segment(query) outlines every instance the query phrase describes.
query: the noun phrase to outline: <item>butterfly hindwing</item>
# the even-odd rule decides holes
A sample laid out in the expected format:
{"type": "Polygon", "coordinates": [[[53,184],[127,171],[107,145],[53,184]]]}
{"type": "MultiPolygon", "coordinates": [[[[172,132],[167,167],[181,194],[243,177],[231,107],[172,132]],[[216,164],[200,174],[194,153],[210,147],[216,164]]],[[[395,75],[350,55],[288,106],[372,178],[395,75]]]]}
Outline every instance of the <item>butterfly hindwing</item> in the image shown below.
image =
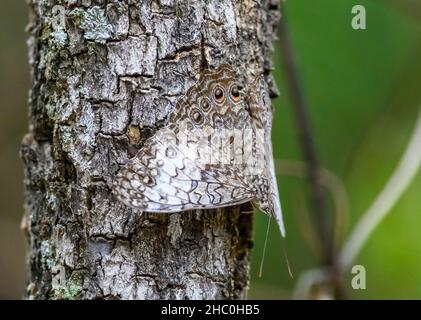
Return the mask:
{"type": "Polygon", "coordinates": [[[200,208],[215,208],[240,204],[252,200],[255,195],[252,187],[241,173],[239,167],[228,162],[221,164],[223,149],[229,142],[222,142],[220,151],[211,153],[212,159],[204,159],[201,146],[213,144],[212,138],[221,138],[225,132],[230,132],[236,129],[241,131],[246,126],[251,124],[251,119],[246,110],[235,80],[235,74],[229,66],[223,66],[215,72],[206,71],[197,84],[188,90],[187,94],[179,101],[170,117],[169,124],[147,140],[136,156],[128,162],[124,168],[119,172],[114,181],[114,192],[121,201],[130,206],[149,212],[175,212],[200,208]]]}
{"type": "Polygon", "coordinates": [[[262,210],[275,217],[283,235],[284,229],[273,161],[271,138],[272,112],[267,86],[263,77],[258,77],[249,88],[247,103],[244,99],[231,66],[223,65],[217,69],[204,71],[201,77],[177,103],[169,118],[168,124],[145,142],[141,150],[120,171],[114,180],[113,191],[123,203],[146,212],[175,212],[203,208],[208,209],[236,205],[251,201],[256,201],[262,210]]]}
{"type": "Polygon", "coordinates": [[[119,199],[127,205],[149,212],[175,212],[193,209],[206,208],[214,208],[235,205],[252,200],[254,195],[251,188],[246,182],[245,178],[238,174],[227,178],[225,169],[202,166],[198,161],[193,161],[175,146],[171,146],[171,157],[166,156],[168,148],[156,140],[163,134],[159,132],[144,145],[148,147],[148,152],[155,156],[144,161],[145,156],[144,149],[121,170],[116,177],[114,183],[114,191],[119,199]]]}

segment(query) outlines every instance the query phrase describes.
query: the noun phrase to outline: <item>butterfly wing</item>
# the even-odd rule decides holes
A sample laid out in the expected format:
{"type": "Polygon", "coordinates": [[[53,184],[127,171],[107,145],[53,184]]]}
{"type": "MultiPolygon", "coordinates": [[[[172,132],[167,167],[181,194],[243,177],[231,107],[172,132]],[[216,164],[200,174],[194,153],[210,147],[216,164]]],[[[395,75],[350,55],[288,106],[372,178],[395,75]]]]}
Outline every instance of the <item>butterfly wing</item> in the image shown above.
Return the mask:
{"type": "Polygon", "coordinates": [[[257,77],[250,87],[249,95],[249,106],[251,114],[253,126],[257,132],[259,130],[264,133],[261,135],[262,143],[260,144],[264,145],[264,169],[262,173],[262,179],[257,179],[255,183],[259,189],[266,189],[266,191],[260,193],[260,197],[257,200],[258,204],[261,209],[275,218],[278,224],[282,236],[285,236],[285,228],[283,220],[282,211],[279,194],[275,170],[273,155],[271,136],[272,120],[272,109],[270,99],[266,82],[263,77],[257,77]]]}
{"type": "Polygon", "coordinates": [[[198,151],[192,143],[184,144],[176,139],[167,139],[173,134],[167,129],[161,129],[153,137],[146,141],[145,145],[133,159],[129,161],[126,165],[117,175],[114,181],[113,191],[117,195],[118,199],[127,205],[148,212],[178,212],[192,209],[209,208],[216,208],[240,204],[252,200],[254,196],[252,190],[237,170],[228,170],[228,177],[226,168],[222,169],[217,166],[210,166],[198,160],[198,151]]]}
{"type": "Polygon", "coordinates": [[[185,96],[180,99],[170,117],[168,126],[159,130],[152,138],[148,139],[137,155],[119,172],[114,181],[113,189],[118,198],[127,205],[149,212],[175,212],[200,208],[216,208],[241,204],[256,199],[263,210],[276,217],[282,233],[284,233],[282,217],[274,172],[270,135],[265,134],[265,140],[260,143],[269,147],[263,151],[265,158],[262,162],[264,168],[263,175],[247,172],[248,163],[235,161],[237,154],[244,156],[250,146],[255,149],[256,139],[247,140],[239,139],[236,133],[252,132],[270,127],[271,113],[267,113],[270,102],[266,96],[263,80],[258,80],[251,86],[250,115],[242,98],[235,80],[235,73],[229,66],[225,65],[213,71],[205,71],[198,83],[188,90],[185,96]],[[203,157],[200,146],[211,144],[210,158],[203,157]],[[226,147],[235,151],[233,155],[223,151],[226,147]],[[225,140],[219,149],[219,143],[225,134],[225,140]],[[205,140],[195,140],[195,136],[201,136],[205,140]],[[261,111],[265,111],[262,118],[261,111]],[[240,140],[240,144],[235,143],[240,140]]]}

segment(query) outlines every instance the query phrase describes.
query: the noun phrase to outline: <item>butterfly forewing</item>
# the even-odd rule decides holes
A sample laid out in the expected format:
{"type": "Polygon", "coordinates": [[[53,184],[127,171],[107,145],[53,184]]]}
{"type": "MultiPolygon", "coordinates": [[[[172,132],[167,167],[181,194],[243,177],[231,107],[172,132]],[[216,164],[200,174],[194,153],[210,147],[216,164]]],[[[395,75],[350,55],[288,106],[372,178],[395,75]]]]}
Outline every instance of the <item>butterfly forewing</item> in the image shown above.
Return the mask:
{"type": "Polygon", "coordinates": [[[224,65],[217,69],[205,71],[202,76],[177,103],[169,119],[169,123],[145,142],[141,150],[120,171],[114,180],[113,191],[121,202],[147,212],[178,212],[192,209],[225,207],[244,203],[255,200],[264,211],[275,216],[283,233],[283,227],[279,201],[274,198],[277,194],[276,180],[274,175],[270,133],[272,115],[265,85],[263,78],[258,78],[251,86],[249,102],[245,101],[239,89],[235,73],[230,66],[224,65]],[[259,130],[263,130],[263,138],[259,140],[259,130]]]}

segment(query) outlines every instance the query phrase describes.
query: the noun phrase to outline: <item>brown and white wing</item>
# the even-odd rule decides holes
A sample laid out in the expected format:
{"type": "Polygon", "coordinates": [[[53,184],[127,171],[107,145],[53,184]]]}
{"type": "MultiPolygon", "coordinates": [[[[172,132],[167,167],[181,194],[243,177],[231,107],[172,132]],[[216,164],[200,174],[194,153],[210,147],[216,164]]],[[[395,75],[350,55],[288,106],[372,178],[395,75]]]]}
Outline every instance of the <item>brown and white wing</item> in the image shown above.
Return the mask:
{"type": "Polygon", "coordinates": [[[214,167],[200,164],[197,158],[197,151],[194,147],[168,142],[168,131],[160,129],[152,138],[148,140],[138,154],[125,165],[116,176],[113,185],[113,191],[119,200],[129,206],[148,212],[177,212],[187,210],[204,208],[208,209],[235,205],[247,202],[255,197],[252,189],[241,175],[234,169],[214,167]]]}

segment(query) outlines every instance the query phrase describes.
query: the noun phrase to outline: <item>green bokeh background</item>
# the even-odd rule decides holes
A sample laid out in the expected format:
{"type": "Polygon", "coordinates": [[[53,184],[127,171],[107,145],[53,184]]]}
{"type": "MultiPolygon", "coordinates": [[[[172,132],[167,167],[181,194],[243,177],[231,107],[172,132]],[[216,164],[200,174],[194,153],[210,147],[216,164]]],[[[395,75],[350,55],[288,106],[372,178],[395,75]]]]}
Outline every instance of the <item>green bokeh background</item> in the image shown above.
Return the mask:
{"type": "MultiPolygon", "coordinates": [[[[349,231],[380,191],[397,164],[407,144],[421,104],[421,0],[287,0],[284,6],[301,80],[310,109],[310,116],[317,150],[322,166],[336,174],[346,187],[350,204],[349,231]],[[351,8],[357,4],[365,5],[367,12],[367,30],[356,31],[351,28],[351,8]]],[[[20,141],[26,130],[27,92],[29,85],[25,27],[27,11],[24,1],[3,0],[0,15],[0,242],[0,298],[20,298],[25,286],[24,240],[18,228],[23,211],[22,168],[18,155],[20,141]]],[[[356,291],[351,288],[349,276],[345,281],[350,297],[359,299],[402,298],[421,299],[421,177],[419,173],[411,186],[371,237],[355,263],[365,266],[367,273],[367,289],[356,291]]],[[[318,266],[318,262],[304,242],[300,230],[300,195],[306,195],[306,185],[303,179],[288,176],[286,172],[279,172],[278,179],[287,227],[287,239],[281,240],[275,228],[271,229],[263,276],[257,277],[268,219],[262,214],[255,215],[255,247],[253,255],[250,298],[290,298],[299,276],[304,271],[318,266]],[[294,279],[288,275],[283,249],[288,255],[294,279]]],[[[295,123],[283,76],[283,67],[280,53],[280,44],[276,42],[274,58],[275,77],[282,96],[273,101],[276,109],[273,132],[274,152],[277,159],[302,160],[295,123]]]]}

